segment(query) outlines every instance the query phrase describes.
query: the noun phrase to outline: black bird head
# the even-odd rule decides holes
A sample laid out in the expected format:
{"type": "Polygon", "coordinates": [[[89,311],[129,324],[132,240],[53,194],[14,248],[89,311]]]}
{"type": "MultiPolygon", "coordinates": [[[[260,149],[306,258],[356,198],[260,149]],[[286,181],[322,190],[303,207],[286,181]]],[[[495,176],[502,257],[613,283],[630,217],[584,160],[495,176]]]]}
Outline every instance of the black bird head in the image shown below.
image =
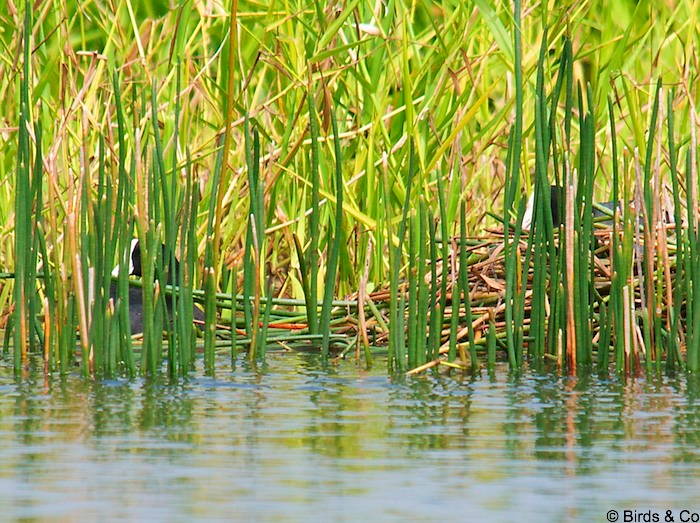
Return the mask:
{"type": "MultiPolygon", "coordinates": [[[[143,307],[143,292],[141,288],[130,286],[128,294],[129,312],[129,318],[132,334],[143,332],[143,325],[145,321],[143,307]]],[[[132,239],[130,246],[129,269],[129,275],[143,277],[142,252],[141,253],[140,242],[136,239],[132,239]]],[[[204,320],[204,314],[197,306],[193,306],[193,318],[201,324],[204,320]]],[[[175,281],[175,276],[179,271],[179,262],[175,258],[175,274],[170,273],[166,284],[170,284],[175,281]]],[[[116,301],[118,293],[116,282],[112,282],[110,293],[112,298],[116,301]]],[[[163,264],[167,264],[167,250],[165,245],[161,244],[163,264]]],[[[165,295],[166,309],[170,310],[172,303],[170,295],[165,295]]],[[[112,274],[117,277],[119,273],[119,266],[117,266],[112,274]]],[[[154,276],[154,280],[158,280],[160,275],[157,272],[154,276]]]]}
{"type": "Polygon", "coordinates": [[[139,240],[134,239],[131,243],[130,263],[129,270],[129,274],[134,276],[143,277],[142,264],[142,258],[141,253],[140,244],[139,240]]]}
{"type": "MultiPolygon", "coordinates": [[[[143,277],[142,254],[140,246],[140,241],[137,239],[132,239],[130,247],[130,254],[129,275],[139,277],[143,277]]],[[[166,263],[167,250],[165,245],[161,244],[163,264],[166,263]]],[[[167,283],[169,284],[174,281],[174,275],[169,273],[167,283]]],[[[175,270],[179,272],[179,261],[175,258],[175,270]]],[[[119,266],[113,271],[113,275],[118,275],[119,266]]],[[[157,279],[158,275],[156,274],[154,279],[157,279]]]]}

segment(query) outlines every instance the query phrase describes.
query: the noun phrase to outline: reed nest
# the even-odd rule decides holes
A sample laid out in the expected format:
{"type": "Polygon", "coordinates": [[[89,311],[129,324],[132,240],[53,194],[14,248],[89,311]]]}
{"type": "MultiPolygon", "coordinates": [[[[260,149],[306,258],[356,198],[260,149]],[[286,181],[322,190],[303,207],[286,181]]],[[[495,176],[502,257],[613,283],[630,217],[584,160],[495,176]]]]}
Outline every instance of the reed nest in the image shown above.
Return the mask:
{"type": "MultiPolygon", "coordinates": [[[[622,353],[623,370],[628,373],[639,373],[642,363],[663,360],[669,365],[683,362],[686,356],[686,298],[683,287],[687,283],[677,277],[676,225],[658,219],[652,235],[645,235],[641,220],[634,220],[632,257],[627,263],[631,265],[624,282],[619,282],[621,272],[614,262],[623,263],[620,251],[625,242],[623,225],[616,216],[617,225],[597,223],[594,232],[587,277],[590,284],[584,300],[588,302],[590,315],[587,320],[591,335],[591,343],[600,366],[610,361],[602,352],[622,353]],[[617,324],[607,316],[604,309],[610,308],[611,294],[617,283],[623,290],[623,323],[617,324]],[[661,324],[662,337],[656,342],[644,333],[648,322],[661,324]],[[668,337],[673,330],[679,343],[672,354],[668,337]],[[647,255],[653,258],[649,265],[645,259],[647,255]],[[650,303],[654,304],[653,311],[648,308],[650,303]],[[647,295],[652,289],[652,299],[647,295]]],[[[470,238],[470,245],[464,249],[469,255],[467,271],[469,287],[471,326],[474,342],[479,348],[479,360],[486,364],[490,333],[501,358],[506,348],[506,278],[504,229],[489,229],[483,236],[470,238]]],[[[416,374],[441,365],[466,369],[480,367],[480,361],[471,361],[465,348],[469,345],[469,325],[465,324],[466,310],[455,290],[459,268],[459,237],[450,240],[450,255],[448,260],[436,260],[438,278],[446,280],[446,323],[457,313],[458,329],[454,332],[444,325],[440,332],[440,344],[437,356],[409,370],[408,374],[416,374]],[[450,356],[450,342],[457,343],[457,360],[450,356]]],[[[533,340],[530,331],[535,270],[531,257],[532,246],[527,237],[530,231],[524,231],[518,238],[515,256],[521,270],[517,283],[522,299],[523,350],[531,355],[533,340]]],[[[363,301],[360,292],[348,297],[362,309],[371,301],[371,311],[364,325],[354,323],[361,336],[380,344],[387,342],[389,334],[381,328],[386,324],[375,315],[388,307],[391,296],[387,288],[370,293],[363,301]]],[[[566,328],[575,328],[574,319],[564,317],[560,327],[544,328],[551,339],[544,341],[549,349],[544,355],[546,360],[561,369],[566,367],[566,328]]],[[[558,292],[565,302],[580,301],[582,296],[567,296],[567,280],[574,279],[572,271],[552,272],[544,283],[545,298],[543,319],[545,323],[554,322],[550,297],[558,292]]],[[[557,253],[566,256],[563,240],[567,233],[573,234],[573,227],[561,226],[554,236],[557,253]]],[[[441,297],[439,293],[427,308],[433,315],[441,297]]],[[[404,296],[409,293],[409,282],[403,282],[398,290],[404,296]]],[[[507,233],[512,243],[517,236],[510,228],[507,233]]],[[[431,274],[426,274],[426,285],[431,286],[431,274]]],[[[660,214],[668,217],[673,212],[660,214]]]]}

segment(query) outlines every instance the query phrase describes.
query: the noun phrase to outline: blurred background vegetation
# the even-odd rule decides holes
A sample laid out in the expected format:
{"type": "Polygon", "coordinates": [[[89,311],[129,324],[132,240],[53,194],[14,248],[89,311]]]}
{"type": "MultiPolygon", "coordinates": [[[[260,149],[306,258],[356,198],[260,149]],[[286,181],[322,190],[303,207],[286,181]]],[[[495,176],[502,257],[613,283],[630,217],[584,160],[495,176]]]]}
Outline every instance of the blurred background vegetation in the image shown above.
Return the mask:
{"type": "MultiPolygon", "coordinates": [[[[399,221],[407,177],[408,141],[416,143],[418,170],[412,197],[434,201],[438,178],[446,191],[448,223],[456,225],[460,199],[466,201],[470,234],[477,235],[496,223],[486,211],[501,212],[507,134],[514,116],[514,64],[512,3],[489,0],[424,2],[351,0],[330,2],[270,1],[265,3],[241,0],[238,4],[231,147],[224,190],[221,264],[240,266],[249,209],[243,131],[243,115],[248,114],[261,133],[261,179],[264,186],[267,272],[275,275],[275,293],[300,298],[302,293],[293,235],[307,243],[310,202],[310,142],[306,95],[314,96],[320,117],[321,224],[333,219],[334,195],[331,113],[336,106],[343,148],[344,214],[337,295],[355,292],[368,259],[369,290],[387,283],[387,232],[399,221]],[[385,180],[392,194],[380,194],[385,180]]],[[[188,152],[203,196],[198,223],[201,255],[204,251],[207,205],[217,143],[224,129],[228,71],[229,2],[213,0],[159,1],[107,0],[29,2],[32,11],[30,80],[32,117],[43,125],[44,168],[55,195],[44,208],[57,240],[47,248],[60,250],[72,187],[80,177],[97,178],[98,136],[105,136],[108,154],[114,154],[116,120],[112,76],[117,71],[132,145],[140,134],[142,149],[152,131],[151,85],[155,84],[165,157],[172,156],[176,98],[181,103],[177,158],[183,162],[188,152]]],[[[565,34],[573,41],[575,80],[592,87],[596,123],[597,193],[609,191],[609,154],[606,99],[611,95],[619,111],[618,138],[627,151],[643,146],[656,79],[680,93],[675,119],[681,136],[688,135],[690,101],[698,96],[698,1],[576,1],[524,2],[522,27],[524,88],[523,190],[528,190],[534,166],[534,113],[535,67],[544,27],[548,26],[547,91],[552,88],[565,34]]],[[[0,16],[0,268],[9,272],[13,266],[13,179],[16,162],[24,4],[18,0],[6,0],[0,16]]],[[[333,227],[323,227],[319,245],[323,252],[333,227]]],[[[4,310],[12,293],[4,285],[0,305],[4,310]]]]}

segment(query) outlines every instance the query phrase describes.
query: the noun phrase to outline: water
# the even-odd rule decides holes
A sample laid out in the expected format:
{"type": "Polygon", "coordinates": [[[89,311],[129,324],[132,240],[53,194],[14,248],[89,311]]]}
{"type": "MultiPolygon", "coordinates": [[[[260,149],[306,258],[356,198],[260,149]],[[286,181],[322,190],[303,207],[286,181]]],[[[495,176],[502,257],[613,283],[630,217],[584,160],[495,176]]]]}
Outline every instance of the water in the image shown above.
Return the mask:
{"type": "Polygon", "coordinates": [[[127,518],[131,520],[189,521],[193,519],[288,521],[368,520],[604,521],[609,509],[700,509],[697,484],[700,476],[700,386],[683,378],[628,381],[589,379],[576,381],[531,373],[515,380],[503,369],[476,379],[428,378],[389,380],[381,364],[367,373],[349,362],[325,369],[310,355],[268,354],[268,364],[256,370],[246,366],[174,385],[141,380],[94,382],[75,376],[45,380],[41,374],[17,384],[8,365],[0,366],[0,512],[3,518],[86,520],[127,518]]]}

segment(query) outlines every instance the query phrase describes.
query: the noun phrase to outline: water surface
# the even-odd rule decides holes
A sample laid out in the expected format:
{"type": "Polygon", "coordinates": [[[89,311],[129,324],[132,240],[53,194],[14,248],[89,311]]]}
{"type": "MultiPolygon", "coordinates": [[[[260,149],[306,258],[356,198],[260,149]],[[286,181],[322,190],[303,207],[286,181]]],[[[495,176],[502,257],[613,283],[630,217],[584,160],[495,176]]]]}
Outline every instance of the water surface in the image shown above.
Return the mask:
{"type": "Polygon", "coordinates": [[[221,370],[214,378],[200,374],[176,385],[139,379],[95,382],[75,376],[45,378],[40,374],[17,383],[8,364],[0,365],[0,507],[3,518],[56,519],[111,519],[189,521],[194,518],[280,521],[377,520],[464,520],[513,521],[603,520],[608,509],[700,509],[698,490],[700,475],[700,386],[684,377],[630,380],[587,378],[572,380],[535,372],[512,378],[503,366],[493,375],[465,378],[431,376],[408,379],[388,379],[383,364],[368,372],[349,362],[323,367],[315,356],[271,353],[265,366],[221,370]]]}

